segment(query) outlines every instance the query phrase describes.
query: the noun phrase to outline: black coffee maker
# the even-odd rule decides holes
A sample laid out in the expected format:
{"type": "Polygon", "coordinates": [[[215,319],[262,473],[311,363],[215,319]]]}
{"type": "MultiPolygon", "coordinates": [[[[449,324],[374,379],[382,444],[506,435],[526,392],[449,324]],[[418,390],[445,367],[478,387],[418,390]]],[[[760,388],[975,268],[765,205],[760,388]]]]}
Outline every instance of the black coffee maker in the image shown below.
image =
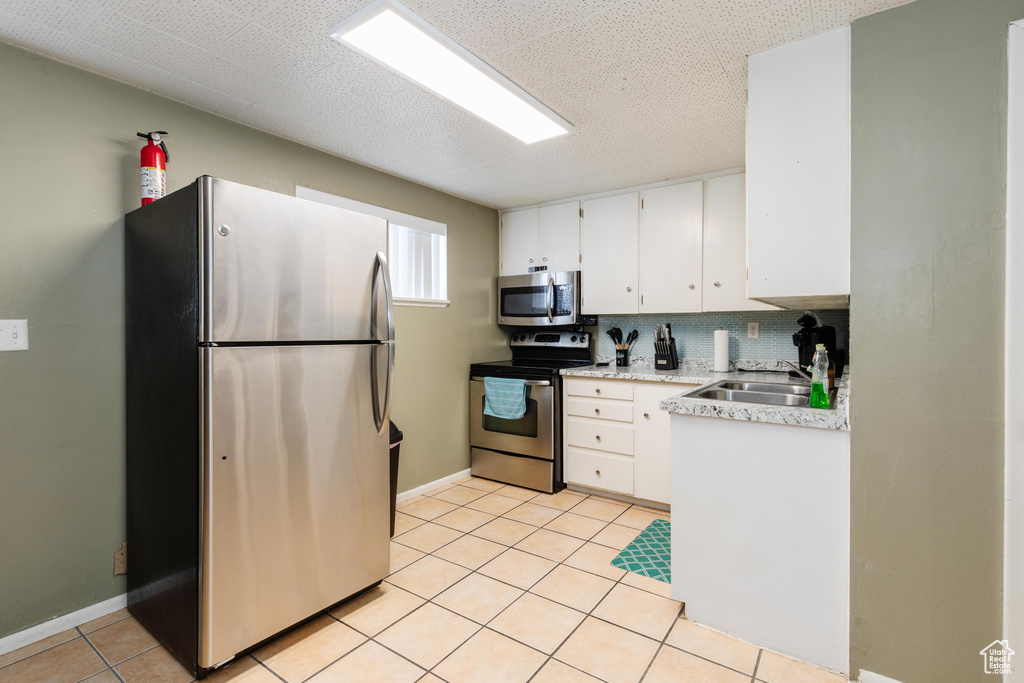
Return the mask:
{"type": "MultiPolygon", "coordinates": [[[[842,360],[836,348],[836,331],[834,327],[821,325],[820,318],[812,312],[808,311],[797,321],[801,328],[798,332],[793,334],[793,344],[798,347],[799,366],[805,369],[812,364],[813,358],[817,344],[824,344],[830,360],[835,363],[836,371],[836,376],[840,376],[842,366],[845,362],[845,352],[842,353],[842,360]]],[[[790,375],[796,375],[792,371],[790,375]]]]}

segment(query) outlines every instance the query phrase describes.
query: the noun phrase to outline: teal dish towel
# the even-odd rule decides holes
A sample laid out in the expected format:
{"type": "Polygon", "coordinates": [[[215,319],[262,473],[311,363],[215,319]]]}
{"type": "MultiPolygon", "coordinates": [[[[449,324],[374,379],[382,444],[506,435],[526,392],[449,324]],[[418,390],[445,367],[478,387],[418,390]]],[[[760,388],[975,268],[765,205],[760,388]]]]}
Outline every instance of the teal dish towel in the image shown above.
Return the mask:
{"type": "Polygon", "coordinates": [[[485,399],[484,414],[497,418],[514,420],[523,418],[526,412],[526,396],[527,388],[523,379],[516,379],[496,377],[484,377],[485,399]]]}

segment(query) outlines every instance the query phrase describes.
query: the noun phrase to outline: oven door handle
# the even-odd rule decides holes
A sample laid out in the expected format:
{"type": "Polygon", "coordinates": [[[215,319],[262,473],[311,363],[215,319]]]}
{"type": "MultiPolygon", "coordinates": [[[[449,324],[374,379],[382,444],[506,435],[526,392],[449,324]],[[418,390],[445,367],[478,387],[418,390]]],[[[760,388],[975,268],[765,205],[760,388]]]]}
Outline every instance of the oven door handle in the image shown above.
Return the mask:
{"type": "Polygon", "coordinates": [[[547,305],[547,315],[549,322],[553,322],[553,314],[555,290],[554,281],[554,277],[549,277],[546,307],[547,305]]]}
{"type": "MultiPolygon", "coordinates": [[[[526,386],[549,386],[551,385],[550,381],[545,380],[541,381],[528,380],[524,382],[526,386]]],[[[483,377],[472,376],[471,379],[473,381],[483,381],[483,377]]]]}

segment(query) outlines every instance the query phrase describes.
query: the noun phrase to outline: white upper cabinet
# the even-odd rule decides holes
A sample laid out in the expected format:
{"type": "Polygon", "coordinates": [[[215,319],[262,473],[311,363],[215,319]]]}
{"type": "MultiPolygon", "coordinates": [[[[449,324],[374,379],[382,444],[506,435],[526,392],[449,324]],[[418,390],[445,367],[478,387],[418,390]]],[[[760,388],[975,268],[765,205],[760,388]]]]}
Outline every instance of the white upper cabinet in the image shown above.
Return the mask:
{"type": "MultiPolygon", "coordinates": [[[[701,311],[703,219],[703,183],[698,181],[646,190],[642,194],[639,264],[640,284],[639,313],[676,313],[701,311]]],[[[742,258],[742,248],[738,255],[742,258]]]]}
{"type": "Polygon", "coordinates": [[[581,233],[583,314],[624,314],[637,312],[639,299],[638,255],[639,193],[630,193],[584,201],[581,233]]]}
{"type": "Polygon", "coordinates": [[[845,307],[849,305],[850,279],[851,36],[849,26],[749,56],[746,154],[747,188],[747,256],[749,275],[747,290],[748,296],[790,308],[817,307],[845,307]]]}
{"type": "Polygon", "coordinates": [[[578,270],[580,257],[580,206],[578,200],[550,206],[508,212],[501,215],[501,253],[499,275],[516,275],[529,273],[531,268],[546,267],[550,271],[578,270]]]}
{"type": "Polygon", "coordinates": [[[501,221],[500,247],[501,251],[499,276],[525,274],[530,272],[530,267],[537,265],[538,241],[538,213],[536,208],[502,213],[501,221]]]}
{"type": "Polygon", "coordinates": [[[549,206],[541,207],[538,211],[538,254],[541,261],[540,265],[547,265],[549,271],[572,271],[580,269],[580,204],[577,200],[549,206]]]}
{"type": "Polygon", "coordinates": [[[711,179],[704,182],[703,311],[717,311],[776,310],[773,306],[747,299],[746,258],[745,174],[740,173],[711,179]]]}

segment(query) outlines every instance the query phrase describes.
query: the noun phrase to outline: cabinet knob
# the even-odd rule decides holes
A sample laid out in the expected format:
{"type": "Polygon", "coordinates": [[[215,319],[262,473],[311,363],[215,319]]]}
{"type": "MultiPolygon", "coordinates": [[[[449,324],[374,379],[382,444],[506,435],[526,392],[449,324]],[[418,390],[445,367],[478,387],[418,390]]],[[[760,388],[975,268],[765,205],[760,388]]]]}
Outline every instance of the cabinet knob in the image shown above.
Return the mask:
{"type": "Polygon", "coordinates": [[[721,283],[717,281],[713,283],[715,287],[720,287],[721,285],[721,283]]]}
{"type": "Polygon", "coordinates": [[[628,287],[626,288],[627,292],[631,292],[632,290],[632,288],[630,287],[628,287]]]}
{"type": "Polygon", "coordinates": [[[530,259],[529,260],[530,263],[534,263],[534,259],[532,258],[530,259]]]}
{"type": "Polygon", "coordinates": [[[595,413],[596,415],[600,415],[600,409],[595,409],[595,413]]]}
{"type": "Polygon", "coordinates": [[[601,394],[601,390],[598,388],[596,388],[595,391],[597,395],[599,395],[601,394]]]}
{"type": "Polygon", "coordinates": [[[644,418],[649,420],[650,418],[650,414],[645,412],[643,416],[644,416],[644,418]]]}
{"type": "Polygon", "coordinates": [[[695,285],[693,284],[688,285],[688,287],[690,290],[694,290],[695,289],[695,285]]]}
{"type": "Polygon", "coordinates": [[[601,474],[600,470],[595,470],[595,475],[599,477],[601,474]]]}
{"type": "Polygon", "coordinates": [[[595,437],[598,442],[602,441],[600,435],[596,435],[595,437]]]}
{"type": "Polygon", "coordinates": [[[547,262],[548,260],[548,258],[547,257],[543,257],[542,260],[542,262],[547,262]]]}

